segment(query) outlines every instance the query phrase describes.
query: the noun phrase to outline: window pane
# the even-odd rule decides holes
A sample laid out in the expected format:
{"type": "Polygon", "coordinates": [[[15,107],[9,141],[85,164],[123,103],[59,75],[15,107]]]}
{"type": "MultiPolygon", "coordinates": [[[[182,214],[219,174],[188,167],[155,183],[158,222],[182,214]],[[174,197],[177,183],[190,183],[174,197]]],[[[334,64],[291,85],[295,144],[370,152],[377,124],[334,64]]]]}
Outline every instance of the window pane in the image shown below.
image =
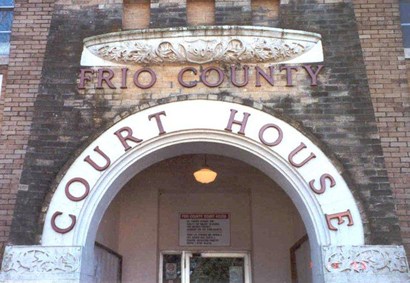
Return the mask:
{"type": "Polygon", "coordinates": [[[0,11],[0,31],[11,31],[11,27],[13,18],[13,12],[11,11],[0,11]]]}
{"type": "Polygon", "coordinates": [[[0,55],[7,55],[9,54],[10,44],[10,33],[0,33],[0,55]]]}
{"type": "Polygon", "coordinates": [[[14,6],[14,0],[0,0],[0,6],[14,6]]]}
{"type": "Polygon", "coordinates": [[[410,26],[402,26],[403,37],[404,43],[404,47],[406,48],[410,48],[410,26]]]}
{"type": "Polygon", "coordinates": [[[244,258],[212,258],[194,257],[190,259],[190,281],[197,283],[206,283],[210,282],[215,283],[244,283],[244,258]]]}
{"type": "Polygon", "coordinates": [[[164,254],[163,257],[163,278],[162,278],[164,283],[181,283],[182,270],[181,269],[181,254],[164,254]]]}
{"type": "Polygon", "coordinates": [[[401,23],[410,23],[410,3],[401,2],[400,5],[400,11],[401,23]]]}

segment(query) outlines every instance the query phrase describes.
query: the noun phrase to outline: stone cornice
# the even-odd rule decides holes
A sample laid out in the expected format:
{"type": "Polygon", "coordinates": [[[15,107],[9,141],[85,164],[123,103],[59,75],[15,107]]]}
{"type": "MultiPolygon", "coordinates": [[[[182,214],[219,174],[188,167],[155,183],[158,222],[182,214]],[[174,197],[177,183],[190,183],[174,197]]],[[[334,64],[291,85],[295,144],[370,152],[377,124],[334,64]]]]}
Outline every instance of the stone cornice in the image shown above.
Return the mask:
{"type": "Polygon", "coordinates": [[[306,63],[323,61],[323,54],[320,34],[300,31],[261,27],[239,26],[204,26],[200,27],[135,30],[112,33],[89,37],[84,40],[84,49],[82,59],[82,65],[91,66],[128,65],[153,65],[176,64],[203,64],[215,62],[232,63],[306,63]]]}

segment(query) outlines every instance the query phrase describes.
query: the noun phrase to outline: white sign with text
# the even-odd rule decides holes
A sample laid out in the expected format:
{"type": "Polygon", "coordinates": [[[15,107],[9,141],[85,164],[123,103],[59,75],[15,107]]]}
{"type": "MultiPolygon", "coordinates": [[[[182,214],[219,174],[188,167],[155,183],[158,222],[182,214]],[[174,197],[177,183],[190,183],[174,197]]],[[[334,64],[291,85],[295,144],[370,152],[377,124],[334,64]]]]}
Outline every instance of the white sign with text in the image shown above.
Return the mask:
{"type": "Polygon", "coordinates": [[[208,213],[204,214],[198,213],[181,213],[179,221],[179,242],[180,246],[230,246],[230,215],[226,213],[208,213]]]}

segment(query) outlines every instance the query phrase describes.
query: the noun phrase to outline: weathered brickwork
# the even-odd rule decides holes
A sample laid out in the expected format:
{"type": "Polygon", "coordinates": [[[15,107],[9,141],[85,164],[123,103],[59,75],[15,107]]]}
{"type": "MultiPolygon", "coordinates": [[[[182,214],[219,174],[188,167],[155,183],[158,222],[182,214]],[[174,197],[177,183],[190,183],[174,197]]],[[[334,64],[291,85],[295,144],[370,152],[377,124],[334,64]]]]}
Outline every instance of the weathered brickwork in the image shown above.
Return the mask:
{"type": "Polygon", "coordinates": [[[170,27],[178,27],[187,25],[186,18],[187,20],[186,11],[186,1],[170,0],[151,0],[151,7],[150,26],[151,28],[170,27]]]}
{"type": "Polygon", "coordinates": [[[265,0],[251,0],[252,14],[252,24],[258,26],[268,26],[273,27],[277,26],[279,12],[280,0],[275,1],[265,0]]]}
{"type": "Polygon", "coordinates": [[[410,133],[410,98],[402,40],[399,13],[399,1],[389,0],[374,1],[370,0],[355,0],[354,2],[364,59],[366,66],[371,96],[377,121],[390,183],[393,189],[396,200],[396,206],[401,228],[403,240],[408,254],[410,254],[410,133]]]}
{"type": "MultiPolygon", "coordinates": [[[[2,81],[0,99],[0,109],[3,109],[4,105],[4,101],[6,86],[7,79],[7,75],[8,65],[0,65],[0,73],[2,76],[2,81]]],[[[1,130],[1,125],[2,121],[3,111],[0,110],[0,132],[1,130]]]]}
{"type": "MultiPolygon", "coordinates": [[[[27,191],[20,190],[17,197],[22,199],[17,203],[14,223],[11,238],[12,242],[31,243],[36,235],[38,235],[39,228],[37,223],[40,215],[40,209],[39,202],[43,202],[46,194],[51,185],[56,173],[55,168],[63,165],[64,160],[57,161],[64,156],[68,157],[73,150],[72,144],[80,141],[88,135],[87,128],[78,124],[80,117],[74,108],[66,105],[69,98],[78,95],[76,91],[76,75],[79,69],[79,63],[82,47],[82,38],[106,32],[118,31],[121,27],[122,11],[121,5],[111,5],[110,9],[100,9],[98,5],[76,10],[66,10],[59,6],[56,6],[51,28],[54,32],[50,33],[43,74],[53,74],[52,77],[44,76],[38,97],[35,105],[36,109],[42,109],[34,114],[34,123],[31,134],[33,143],[28,146],[26,166],[32,169],[22,176],[21,183],[30,187],[27,191]],[[70,132],[76,135],[69,137],[65,134],[70,132]],[[28,207],[36,207],[32,212],[28,207]],[[37,158],[32,157],[37,152],[37,158]],[[41,147],[40,152],[35,148],[41,147]],[[88,28],[84,30],[84,23],[88,28]],[[72,40],[76,41],[67,45],[72,40]],[[66,44],[62,44],[65,40],[66,44]]],[[[82,105],[86,108],[95,108],[91,105],[82,105]]],[[[98,117],[88,117],[92,119],[98,117]]]]}
{"type": "Polygon", "coordinates": [[[133,29],[148,28],[150,23],[150,0],[126,0],[123,4],[123,11],[122,28],[125,30],[129,29],[133,29]]]}
{"type": "MultiPolygon", "coordinates": [[[[279,26],[286,28],[302,29],[322,33],[325,52],[325,70],[321,76],[320,86],[312,88],[309,80],[301,67],[295,75],[295,87],[286,87],[286,77],[276,69],[275,86],[265,85],[258,89],[252,83],[254,73],[250,75],[250,84],[245,88],[233,88],[228,79],[218,88],[207,88],[202,85],[191,89],[184,89],[175,84],[176,71],[183,67],[151,67],[160,75],[156,86],[148,90],[141,90],[131,87],[127,90],[96,90],[91,86],[84,92],[79,92],[76,85],[80,66],[79,61],[84,37],[118,30],[122,24],[121,6],[102,9],[97,6],[88,6],[81,9],[71,9],[61,6],[56,7],[51,27],[45,63],[42,74],[42,84],[36,101],[34,120],[21,183],[27,190],[19,191],[10,240],[18,244],[36,243],[41,232],[40,212],[47,194],[49,195],[58,174],[75,156],[75,152],[84,147],[98,134],[120,117],[138,109],[138,105],[149,105],[153,103],[163,103],[172,99],[193,99],[197,98],[230,99],[247,104],[259,103],[272,113],[299,124],[299,128],[317,139],[324,150],[346,170],[344,174],[355,194],[363,210],[363,216],[366,223],[367,242],[372,243],[400,243],[399,227],[395,215],[392,196],[383,162],[383,157],[368,89],[359,40],[352,6],[348,4],[317,4],[312,2],[298,5],[290,4],[281,6],[279,26]]],[[[169,21],[163,20],[168,25],[184,24],[174,22],[175,11],[184,13],[185,9],[180,3],[151,3],[151,23],[152,15],[169,12],[169,21]],[[171,4],[176,10],[164,9],[171,4]]],[[[226,2],[223,7],[216,1],[215,21],[230,22],[227,18],[221,17],[222,10],[228,18],[232,13],[230,9],[245,9],[251,13],[250,2],[239,4],[226,2]]],[[[231,66],[222,65],[228,75],[231,66]]],[[[247,13],[237,24],[241,24],[247,13]]],[[[264,69],[268,65],[259,65],[264,69]]]]}
{"type": "Polygon", "coordinates": [[[219,25],[252,25],[252,17],[251,2],[250,0],[230,1],[215,0],[215,23],[219,25]]]}
{"type": "Polygon", "coordinates": [[[45,1],[16,1],[14,13],[14,21],[12,32],[10,57],[5,93],[2,94],[2,103],[0,110],[2,114],[0,142],[0,240],[1,245],[9,241],[9,234],[20,178],[28,141],[33,113],[33,104],[36,98],[40,81],[45,49],[53,7],[53,0],[45,1]]]}
{"type": "Polygon", "coordinates": [[[207,0],[187,0],[187,21],[188,25],[196,26],[197,25],[210,25],[215,24],[215,2],[207,0]]]}
{"type": "Polygon", "coordinates": [[[316,106],[322,110],[315,109],[319,115],[305,111],[299,113],[298,120],[305,121],[314,128],[316,133],[325,139],[332,151],[337,152],[338,156],[353,178],[355,183],[352,187],[359,186],[358,195],[363,201],[372,233],[369,240],[372,244],[381,244],[400,241],[399,230],[397,219],[394,215],[394,202],[386,171],[383,164],[383,155],[380,145],[374,115],[367,85],[365,69],[363,65],[362,56],[352,4],[339,3],[341,4],[291,4],[281,6],[280,27],[295,28],[303,25],[307,30],[322,33],[325,56],[325,65],[330,68],[335,76],[328,80],[329,88],[335,90],[317,94],[321,98],[316,106]],[[312,116],[317,118],[314,125],[310,120],[312,116]],[[341,89],[340,85],[345,85],[345,90],[341,89]]]}
{"type": "MultiPolygon", "coordinates": [[[[216,1],[211,6],[205,1],[128,0],[124,5],[119,0],[95,1],[59,0],[54,6],[53,1],[17,1],[12,37],[12,48],[5,92],[0,101],[0,243],[35,244],[40,240],[43,217],[55,186],[65,169],[94,138],[114,123],[134,112],[152,105],[187,99],[212,99],[236,102],[260,108],[291,123],[316,141],[343,173],[362,211],[367,244],[401,244],[403,239],[410,249],[410,194],[408,186],[410,173],[409,97],[407,84],[406,63],[403,57],[397,2],[384,0],[363,0],[346,3],[342,1],[280,1],[250,1],[216,1]],[[89,82],[86,89],[79,91],[77,87],[83,39],[90,36],[127,29],[151,27],[178,27],[189,25],[211,24],[262,25],[316,32],[322,34],[325,59],[318,87],[311,87],[308,75],[300,65],[294,73],[294,87],[286,86],[286,73],[275,66],[275,86],[265,83],[260,87],[255,87],[254,64],[250,64],[249,84],[244,87],[233,87],[230,81],[231,65],[219,64],[226,76],[220,87],[210,88],[200,83],[195,88],[182,88],[176,79],[178,71],[185,66],[149,66],[159,75],[154,87],[144,90],[138,88],[129,80],[127,89],[95,89],[95,81],[89,82]]],[[[244,71],[239,64],[236,71],[240,80],[244,71]]],[[[187,73],[185,80],[196,80],[195,75],[187,73]]],[[[120,86],[120,77],[114,76],[113,83],[120,86]]],[[[214,63],[195,67],[200,71],[214,63]]],[[[270,64],[257,64],[266,71],[270,64]]],[[[135,72],[140,66],[130,67],[129,73],[135,72]]],[[[118,66],[113,72],[121,72],[118,66]]]]}

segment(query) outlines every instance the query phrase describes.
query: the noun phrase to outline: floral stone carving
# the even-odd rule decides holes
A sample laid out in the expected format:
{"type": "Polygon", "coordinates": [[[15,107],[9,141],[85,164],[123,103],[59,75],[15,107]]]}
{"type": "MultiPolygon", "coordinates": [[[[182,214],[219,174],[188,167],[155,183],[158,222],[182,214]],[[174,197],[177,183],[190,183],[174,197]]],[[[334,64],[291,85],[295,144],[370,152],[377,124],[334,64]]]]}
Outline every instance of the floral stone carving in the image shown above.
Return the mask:
{"type": "Polygon", "coordinates": [[[304,54],[320,43],[320,35],[311,33],[279,29],[268,28],[219,26],[219,27],[186,28],[174,29],[157,29],[107,34],[88,38],[84,40],[85,47],[94,55],[104,60],[118,64],[149,64],[186,63],[203,64],[213,62],[240,63],[263,62],[273,62],[277,63],[288,61],[304,54]]]}
{"type": "Polygon", "coordinates": [[[15,246],[7,248],[3,261],[2,272],[7,273],[17,273],[21,274],[34,273],[53,273],[57,272],[68,273],[79,271],[81,263],[80,257],[81,253],[81,248],[77,247],[63,248],[65,247],[40,247],[36,248],[35,246],[27,247],[19,247],[15,246]]]}
{"type": "Polygon", "coordinates": [[[325,272],[330,273],[356,273],[377,274],[408,273],[409,269],[405,253],[403,248],[398,246],[330,246],[323,248],[324,256],[324,262],[325,272]]]}

